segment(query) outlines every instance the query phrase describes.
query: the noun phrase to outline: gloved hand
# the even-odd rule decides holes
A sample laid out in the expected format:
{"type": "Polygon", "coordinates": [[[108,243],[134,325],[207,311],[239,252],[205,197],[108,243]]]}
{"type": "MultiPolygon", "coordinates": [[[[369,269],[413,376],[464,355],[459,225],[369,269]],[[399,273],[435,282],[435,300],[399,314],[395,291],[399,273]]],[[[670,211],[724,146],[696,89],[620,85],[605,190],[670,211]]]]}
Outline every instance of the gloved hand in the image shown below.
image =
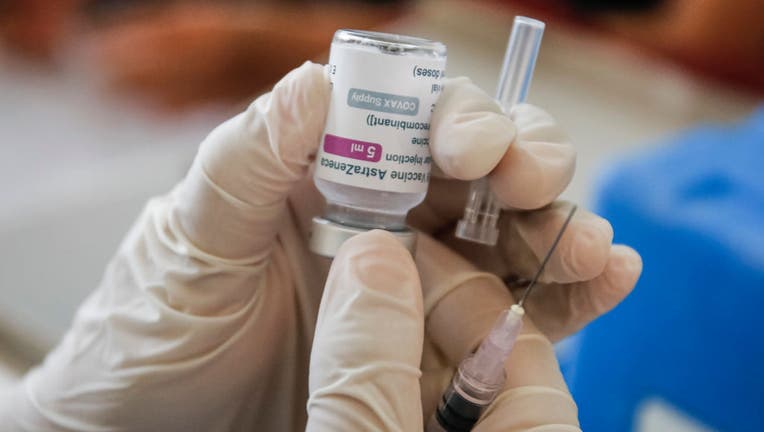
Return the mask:
{"type": "MultiPolygon", "coordinates": [[[[301,430],[306,426],[323,431],[328,424],[412,430],[420,428],[457,362],[484,337],[497,313],[511,302],[511,295],[495,275],[482,272],[437,242],[422,234],[416,256],[422,292],[409,256],[381,233],[371,233],[347,243],[328,280],[319,322],[315,320],[329,262],[308,253],[305,240],[310,217],[319,213],[322,202],[307,175],[320,138],[328,104],[329,86],[323,67],[308,63],[287,75],[270,94],[258,98],[247,111],[219,126],[204,142],[188,175],[169,195],[150,202],[109,265],[100,287],[83,303],[67,335],[41,366],[28,374],[19,387],[0,402],[0,426],[5,430],[301,430]],[[420,349],[422,377],[420,402],[416,378],[420,349]]],[[[451,81],[433,119],[432,150],[445,175],[466,179],[483,173],[459,171],[476,163],[454,164],[458,149],[480,142],[496,160],[483,163],[501,199],[516,208],[541,206],[553,200],[569,179],[575,157],[552,120],[535,108],[517,110],[513,121],[500,114],[497,106],[467,81],[451,81]]],[[[584,213],[572,222],[547,273],[547,286],[528,303],[529,315],[554,339],[567,335],[614,305],[632,288],[641,267],[637,254],[624,247],[610,247],[612,233],[606,221],[584,213]]],[[[560,377],[549,341],[529,323],[509,362],[507,388],[480,425],[488,430],[510,424],[519,427],[554,424],[576,425],[575,407],[560,377]]],[[[525,276],[562,222],[555,206],[528,213],[507,212],[501,248],[487,256],[497,274],[525,276]]],[[[455,217],[454,179],[434,180],[432,196],[411,221],[442,238],[455,217]]]]}

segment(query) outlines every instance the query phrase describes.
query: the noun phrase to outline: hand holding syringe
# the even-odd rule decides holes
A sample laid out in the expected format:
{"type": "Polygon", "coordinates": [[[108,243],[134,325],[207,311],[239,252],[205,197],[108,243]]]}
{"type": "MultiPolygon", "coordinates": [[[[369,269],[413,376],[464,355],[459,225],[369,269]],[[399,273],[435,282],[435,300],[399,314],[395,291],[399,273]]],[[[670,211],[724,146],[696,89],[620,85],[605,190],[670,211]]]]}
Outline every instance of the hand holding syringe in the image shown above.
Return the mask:
{"type": "MultiPolygon", "coordinates": [[[[504,60],[497,88],[496,99],[500,104],[505,113],[509,114],[512,107],[525,101],[530,85],[545,26],[543,22],[518,15],[515,19],[504,60]]],[[[497,242],[499,232],[496,226],[500,215],[500,204],[490,189],[487,179],[485,177],[472,182],[463,218],[458,223],[456,230],[456,236],[463,239],[494,246],[497,242]]]]}
{"type": "Polygon", "coordinates": [[[491,404],[503,387],[505,378],[504,365],[522,329],[522,320],[525,313],[523,306],[528,296],[537,282],[577,209],[574,204],[536,273],[519,301],[500,314],[493,328],[474,354],[467,357],[459,366],[436,411],[427,426],[427,432],[458,432],[471,430],[484,410],[491,404]]]}

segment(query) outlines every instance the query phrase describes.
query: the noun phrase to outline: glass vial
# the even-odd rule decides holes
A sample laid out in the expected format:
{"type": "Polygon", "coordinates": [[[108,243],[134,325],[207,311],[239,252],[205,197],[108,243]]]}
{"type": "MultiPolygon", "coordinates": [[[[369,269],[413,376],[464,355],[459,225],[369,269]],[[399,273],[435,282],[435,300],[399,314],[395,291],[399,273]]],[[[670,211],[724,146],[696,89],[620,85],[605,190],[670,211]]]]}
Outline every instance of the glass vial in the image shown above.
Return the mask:
{"type": "Polygon", "coordinates": [[[316,159],[315,184],[327,201],[326,214],[315,221],[311,245],[314,251],[323,255],[333,256],[333,251],[349,236],[371,229],[385,229],[406,238],[413,236],[405,225],[406,213],[424,199],[429,181],[431,162],[429,147],[430,116],[442,88],[446,62],[446,47],[441,43],[418,38],[382,33],[352,30],[338,30],[333,39],[328,67],[332,86],[331,99],[325,129],[316,159]]]}

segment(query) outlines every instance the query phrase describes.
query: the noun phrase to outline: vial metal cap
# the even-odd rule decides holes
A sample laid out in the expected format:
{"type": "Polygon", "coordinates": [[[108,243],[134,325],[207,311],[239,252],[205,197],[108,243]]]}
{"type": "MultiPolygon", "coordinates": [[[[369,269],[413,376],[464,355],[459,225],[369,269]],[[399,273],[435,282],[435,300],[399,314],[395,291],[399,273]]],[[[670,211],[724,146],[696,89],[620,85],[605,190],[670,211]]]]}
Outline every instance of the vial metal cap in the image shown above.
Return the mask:
{"type": "MultiPolygon", "coordinates": [[[[313,220],[309,246],[312,252],[322,256],[333,258],[336,254],[342,244],[353,236],[369,231],[368,229],[353,227],[340,224],[318,217],[314,217],[313,220]]],[[[392,234],[413,254],[415,249],[416,241],[416,233],[409,229],[401,231],[387,231],[392,234]]]]}

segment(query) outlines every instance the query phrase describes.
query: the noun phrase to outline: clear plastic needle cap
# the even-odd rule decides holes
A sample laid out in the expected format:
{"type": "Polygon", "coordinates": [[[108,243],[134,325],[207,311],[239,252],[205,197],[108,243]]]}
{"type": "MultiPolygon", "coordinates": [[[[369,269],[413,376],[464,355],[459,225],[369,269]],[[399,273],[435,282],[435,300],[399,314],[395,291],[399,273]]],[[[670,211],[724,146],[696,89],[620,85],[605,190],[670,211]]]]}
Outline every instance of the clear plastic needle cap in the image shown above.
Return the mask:
{"type": "MultiPolygon", "coordinates": [[[[507,114],[514,105],[525,101],[530,85],[545,26],[543,22],[531,18],[519,16],[515,18],[497,87],[496,98],[507,114]]],[[[498,239],[499,232],[497,226],[501,208],[500,204],[491,191],[486,177],[474,181],[471,185],[467,203],[463,218],[457,223],[456,236],[463,239],[489,245],[495,245],[498,239]]]]}

